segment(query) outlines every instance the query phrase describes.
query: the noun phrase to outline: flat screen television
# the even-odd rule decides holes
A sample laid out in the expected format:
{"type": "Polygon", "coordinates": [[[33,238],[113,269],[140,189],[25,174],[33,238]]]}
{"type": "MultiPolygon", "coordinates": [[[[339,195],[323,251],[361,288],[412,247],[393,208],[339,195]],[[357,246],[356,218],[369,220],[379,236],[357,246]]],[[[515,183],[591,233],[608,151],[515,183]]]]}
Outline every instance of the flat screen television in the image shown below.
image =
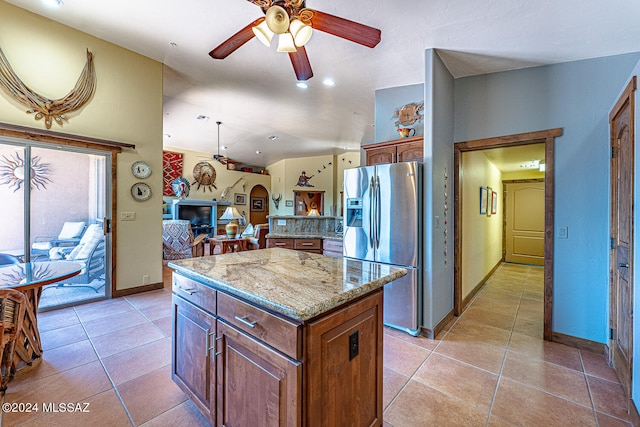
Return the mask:
{"type": "Polygon", "coordinates": [[[212,223],[211,218],[212,210],[212,206],[196,205],[180,205],[178,208],[178,219],[186,220],[190,221],[192,226],[210,226],[212,223]]]}

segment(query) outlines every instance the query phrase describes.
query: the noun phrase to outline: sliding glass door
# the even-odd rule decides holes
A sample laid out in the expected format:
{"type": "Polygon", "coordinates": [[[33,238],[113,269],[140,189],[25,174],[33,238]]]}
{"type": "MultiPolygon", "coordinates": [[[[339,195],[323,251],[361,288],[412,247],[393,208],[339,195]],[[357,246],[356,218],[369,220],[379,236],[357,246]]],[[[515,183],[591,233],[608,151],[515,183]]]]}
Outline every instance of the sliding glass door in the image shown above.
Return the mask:
{"type": "Polygon", "coordinates": [[[47,286],[43,289],[40,309],[69,305],[78,302],[110,296],[109,258],[110,234],[104,230],[111,213],[109,196],[111,181],[106,172],[111,169],[111,153],[63,147],[39,145],[17,141],[1,140],[0,145],[0,198],[9,201],[9,212],[0,209],[0,253],[18,256],[23,261],[44,262],[79,262],[85,266],[79,275],[65,282],[47,286]],[[29,172],[23,165],[31,163],[29,172]],[[31,186],[24,185],[28,178],[31,186]]]}

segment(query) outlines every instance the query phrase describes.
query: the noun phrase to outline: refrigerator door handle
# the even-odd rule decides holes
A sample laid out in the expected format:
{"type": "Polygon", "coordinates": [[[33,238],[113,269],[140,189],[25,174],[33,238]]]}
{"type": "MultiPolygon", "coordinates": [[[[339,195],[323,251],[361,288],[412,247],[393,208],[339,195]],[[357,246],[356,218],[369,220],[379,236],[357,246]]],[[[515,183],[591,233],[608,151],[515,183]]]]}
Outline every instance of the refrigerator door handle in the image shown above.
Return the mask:
{"type": "Polygon", "coordinates": [[[375,237],[374,233],[375,233],[374,219],[373,214],[373,207],[375,204],[375,185],[374,178],[371,176],[370,181],[369,194],[370,192],[369,203],[369,244],[370,248],[374,248],[375,237]]]}
{"type": "Polygon", "coordinates": [[[380,243],[380,228],[381,212],[380,181],[378,176],[376,174],[376,186],[375,184],[376,190],[376,214],[375,212],[376,220],[376,231],[375,235],[376,245],[376,249],[379,249],[380,243]]]}

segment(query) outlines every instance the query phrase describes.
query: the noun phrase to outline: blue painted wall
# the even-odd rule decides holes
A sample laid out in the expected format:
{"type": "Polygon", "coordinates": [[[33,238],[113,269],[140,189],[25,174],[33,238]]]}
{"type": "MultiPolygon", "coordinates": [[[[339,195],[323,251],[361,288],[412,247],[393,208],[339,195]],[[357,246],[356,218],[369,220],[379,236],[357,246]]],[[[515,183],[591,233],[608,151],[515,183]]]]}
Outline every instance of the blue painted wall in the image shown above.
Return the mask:
{"type": "Polygon", "coordinates": [[[425,53],[425,157],[424,246],[423,326],[433,330],[444,317],[452,311],[453,307],[453,180],[452,171],[453,167],[454,93],[454,80],[435,50],[429,48],[425,53]],[[439,222],[434,221],[438,216],[439,222]]]}
{"type": "Polygon", "coordinates": [[[608,114],[618,94],[627,82],[630,73],[640,58],[640,53],[628,54],[458,79],[454,87],[454,140],[461,141],[561,127],[564,135],[556,140],[555,155],[555,226],[568,226],[568,239],[554,238],[554,288],[553,331],[602,343],[607,343],[608,319],[609,208],[609,139],[608,114]]]}

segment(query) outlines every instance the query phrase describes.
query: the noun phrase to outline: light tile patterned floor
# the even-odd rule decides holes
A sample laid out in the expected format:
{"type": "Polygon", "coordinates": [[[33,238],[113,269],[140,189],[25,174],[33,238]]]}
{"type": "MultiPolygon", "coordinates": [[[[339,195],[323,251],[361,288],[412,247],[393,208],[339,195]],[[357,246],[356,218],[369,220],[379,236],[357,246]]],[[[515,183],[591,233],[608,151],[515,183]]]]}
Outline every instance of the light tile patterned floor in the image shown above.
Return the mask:
{"type": "MultiPolygon", "coordinates": [[[[625,410],[622,388],[602,356],[542,340],[542,269],[506,264],[497,271],[466,312],[435,340],[414,337],[389,329],[385,330],[384,388],[385,426],[402,427],[431,426],[625,426],[630,425],[625,410]]],[[[18,376],[9,386],[4,403],[49,403],[88,402],[89,413],[6,413],[2,415],[4,426],[202,426],[208,425],[170,378],[170,294],[167,289],[43,313],[39,318],[45,352],[42,364],[32,371],[18,376]]]]}

